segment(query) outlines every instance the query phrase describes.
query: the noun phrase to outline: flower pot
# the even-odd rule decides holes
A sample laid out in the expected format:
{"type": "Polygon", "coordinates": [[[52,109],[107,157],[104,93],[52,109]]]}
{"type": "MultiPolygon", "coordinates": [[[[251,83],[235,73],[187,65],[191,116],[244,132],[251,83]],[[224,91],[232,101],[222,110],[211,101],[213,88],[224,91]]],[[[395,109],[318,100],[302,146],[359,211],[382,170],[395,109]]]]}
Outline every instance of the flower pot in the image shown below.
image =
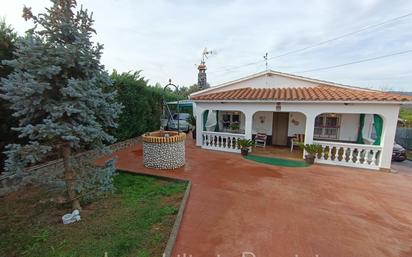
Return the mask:
{"type": "Polygon", "coordinates": [[[306,163],[311,165],[315,163],[314,162],[315,156],[311,154],[309,154],[305,156],[305,159],[306,163]]]}
{"type": "Polygon", "coordinates": [[[249,151],[249,149],[247,148],[242,148],[241,151],[241,155],[243,156],[247,156],[249,151]]]}

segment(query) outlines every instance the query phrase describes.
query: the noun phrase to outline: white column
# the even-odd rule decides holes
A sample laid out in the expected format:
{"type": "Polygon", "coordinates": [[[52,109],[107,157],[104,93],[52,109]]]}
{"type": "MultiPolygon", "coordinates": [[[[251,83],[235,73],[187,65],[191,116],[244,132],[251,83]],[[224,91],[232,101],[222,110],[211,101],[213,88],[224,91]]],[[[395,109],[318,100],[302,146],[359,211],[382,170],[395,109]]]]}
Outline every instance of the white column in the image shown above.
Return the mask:
{"type": "Polygon", "coordinates": [[[244,112],[245,118],[245,138],[248,139],[252,139],[252,128],[253,116],[253,112],[244,112]]]}
{"type": "MultiPolygon", "coordinates": [[[[306,117],[305,128],[305,135],[304,144],[312,144],[313,142],[314,129],[315,123],[315,119],[317,115],[316,113],[305,113],[306,117]]],[[[303,151],[303,158],[305,158],[306,152],[307,151],[303,151]]]]}
{"type": "Polygon", "coordinates": [[[197,146],[201,146],[202,142],[202,138],[203,124],[203,111],[205,111],[197,106],[195,111],[196,115],[196,144],[197,146]]]}
{"type": "Polygon", "coordinates": [[[306,117],[305,130],[305,144],[312,144],[313,142],[314,129],[315,123],[316,113],[305,113],[306,117]]]}
{"type": "Polygon", "coordinates": [[[394,143],[397,124],[398,118],[398,113],[388,116],[381,116],[383,119],[383,128],[381,137],[381,141],[382,151],[379,165],[381,169],[387,170],[391,170],[391,165],[393,146],[394,143]]]}

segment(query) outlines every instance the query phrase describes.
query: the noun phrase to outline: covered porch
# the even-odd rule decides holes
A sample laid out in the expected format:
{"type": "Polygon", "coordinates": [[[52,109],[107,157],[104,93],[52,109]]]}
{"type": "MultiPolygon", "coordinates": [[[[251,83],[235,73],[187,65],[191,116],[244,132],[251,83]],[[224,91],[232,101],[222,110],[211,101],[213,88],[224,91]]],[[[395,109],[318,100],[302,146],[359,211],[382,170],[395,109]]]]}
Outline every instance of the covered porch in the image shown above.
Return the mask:
{"type": "Polygon", "coordinates": [[[306,144],[318,144],[322,146],[322,150],[316,156],[315,162],[336,165],[374,169],[390,169],[396,119],[392,121],[394,115],[390,113],[391,105],[383,109],[380,105],[373,109],[373,105],[336,103],[316,105],[307,103],[297,104],[279,102],[275,103],[249,103],[241,104],[224,102],[226,103],[198,103],[195,111],[197,118],[197,145],[207,149],[231,152],[241,152],[236,142],[240,139],[254,139],[258,134],[267,136],[265,147],[255,147],[252,151],[257,154],[285,158],[303,158],[304,154],[296,145],[297,137],[306,144]]]}

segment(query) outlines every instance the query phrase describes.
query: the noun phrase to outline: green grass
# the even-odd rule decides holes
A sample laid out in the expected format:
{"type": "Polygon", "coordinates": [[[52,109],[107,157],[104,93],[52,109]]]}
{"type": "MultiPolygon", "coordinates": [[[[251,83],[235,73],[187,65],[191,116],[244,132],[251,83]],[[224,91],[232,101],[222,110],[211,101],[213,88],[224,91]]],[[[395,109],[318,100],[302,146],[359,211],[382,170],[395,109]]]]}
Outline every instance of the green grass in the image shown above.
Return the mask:
{"type": "Polygon", "coordinates": [[[399,116],[401,119],[406,121],[409,126],[411,126],[412,124],[412,108],[408,107],[403,107],[400,109],[399,116]]]}
{"type": "Polygon", "coordinates": [[[161,256],[165,247],[187,184],[183,182],[162,180],[152,177],[121,173],[114,180],[116,191],[114,195],[98,200],[86,206],[82,212],[82,221],[77,223],[68,225],[62,225],[59,220],[67,210],[67,206],[43,200],[50,197],[50,193],[41,189],[35,188],[0,199],[1,206],[0,215],[0,256],[27,256],[58,257],[103,256],[106,251],[109,257],[122,256],[144,257],[149,256],[161,256]]]}
{"type": "Polygon", "coordinates": [[[276,158],[260,156],[251,155],[247,155],[245,158],[256,162],[261,163],[278,166],[289,167],[307,167],[308,165],[307,163],[303,161],[299,161],[286,159],[276,158]]]}
{"type": "Polygon", "coordinates": [[[412,160],[412,150],[407,150],[407,158],[408,160],[412,160]]]}

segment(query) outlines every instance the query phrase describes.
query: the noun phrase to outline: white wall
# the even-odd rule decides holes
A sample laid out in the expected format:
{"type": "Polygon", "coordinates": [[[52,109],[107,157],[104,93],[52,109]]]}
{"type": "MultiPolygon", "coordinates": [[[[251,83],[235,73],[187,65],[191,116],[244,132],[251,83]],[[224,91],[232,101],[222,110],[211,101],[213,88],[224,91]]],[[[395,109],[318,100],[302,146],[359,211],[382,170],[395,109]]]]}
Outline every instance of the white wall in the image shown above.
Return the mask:
{"type": "Polygon", "coordinates": [[[271,75],[269,76],[265,74],[262,76],[243,81],[219,88],[210,90],[206,93],[214,93],[224,91],[250,87],[253,88],[277,88],[298,87],[312,87],[319,86],[319,84],[307,81],[300,80],[286,77],[277,75],[271,75]]]}
{"type": "Polygon", "coordinates": [[[297,112],[290,112],[289,116],[288,135],[289,137],[293,137],[296,134],[304,134],[305,132],[306,121],[306,117],[303,113],[297,112]]]}
{"type": "MultiPolygon", "coordinates": [[[[272,135],[273,121],[273,112],[257,111],[253,116],[252,130],[252,134],[256,134],[258,132],[264,132],[269,135],[272,135]],[[262,124],[261,121],[263,118],[264,122],[262,124]]],[[[303,113],[295,112],[289,112],[288,136],[292,137],[296,134],[304,134],[305,130],[305,124],[306,118],[303,113]]]]}
{"type": "Polygon", "coordinates": [[[359,114],[342,114],[341,117],[339,135],[339,140],[355,142],[357,138],[359,125],[359,114]]]}
{"type": "Polygon", "coordinates": [[[258,132],[262,132],[267,134],[270,135],[272,134],[273,116],[273,112],[266,112],[258,111],[253,115],[252,128],[252,134],[256,134],[258,132]],[[262,124],[261,121],[263,118],[264,122],[262,124]]]}

